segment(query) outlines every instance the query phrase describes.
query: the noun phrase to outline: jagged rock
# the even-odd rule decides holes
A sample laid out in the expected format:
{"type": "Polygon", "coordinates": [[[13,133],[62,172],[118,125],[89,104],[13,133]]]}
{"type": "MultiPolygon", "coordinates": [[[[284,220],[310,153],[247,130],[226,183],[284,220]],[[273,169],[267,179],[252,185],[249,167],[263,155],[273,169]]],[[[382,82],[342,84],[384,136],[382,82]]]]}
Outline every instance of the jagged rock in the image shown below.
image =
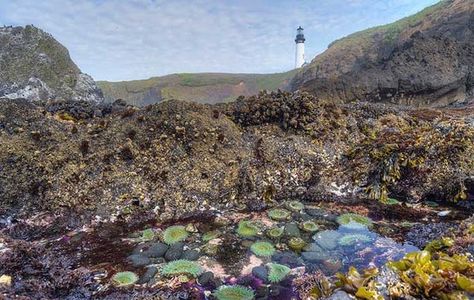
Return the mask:
{"type": "Polygon", "coordinates": [[[55,99],[71,100],[75,101],[102,102],[103,96],[101,91],[90,76],[81,72],[71,59],[67,49],[58,42],[49,34],[31,25],[23,27],[0,27],[0,98],[8,98],[12,99],[23,98],[32,101],[55,99]]]}
{"type": "Polygon", "coordinates": [[[433,7],[428,8],[417,14],[389,25],[382,26],[352,34],[340,40],[331,43],[326,51],[312,60],[310,64],[300,69],[290,83],[292,90],[305,90],[313,93],[324,100],[349,102],[355,100],[396,103],[412,105],[444,105],[452,103],[474,103],[474,29],[471,25],[474,21],[474,2],[470,0],[455,0],[453,1],[441,1],[433,7]]]}

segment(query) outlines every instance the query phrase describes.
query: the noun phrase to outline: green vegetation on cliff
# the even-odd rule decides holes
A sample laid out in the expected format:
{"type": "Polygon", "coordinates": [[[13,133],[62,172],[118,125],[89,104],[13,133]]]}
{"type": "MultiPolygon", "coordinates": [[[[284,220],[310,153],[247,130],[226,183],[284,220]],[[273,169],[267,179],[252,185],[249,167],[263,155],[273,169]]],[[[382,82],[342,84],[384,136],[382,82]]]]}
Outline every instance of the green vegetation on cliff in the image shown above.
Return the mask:
{"type": "Polygon", "coordinates": [[[104,93],[107,101],[112,102],[117,99],[122,99],[129,103],[137,106],[141,106],[167,100],[174,99],[204,103],[217,103],[233,101],[240,95],[249,96],[257,93],[262,90],[274,91],[278,89],[285,89],[289,81],[296,71],[295,70],[284,73],[266,74],[244,74],[210,73],[183,73],[151,78],[142,80],[115,82],[99,81],[98,84],[104,93]]]}

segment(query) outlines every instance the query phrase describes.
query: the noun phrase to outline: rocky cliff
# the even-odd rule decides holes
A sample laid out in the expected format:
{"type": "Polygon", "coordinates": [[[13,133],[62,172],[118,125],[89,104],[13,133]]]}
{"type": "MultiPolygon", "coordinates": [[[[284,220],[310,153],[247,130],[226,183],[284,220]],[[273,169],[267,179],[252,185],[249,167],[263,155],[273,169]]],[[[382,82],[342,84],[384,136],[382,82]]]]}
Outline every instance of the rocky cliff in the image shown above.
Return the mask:
{"type": "Polygon", "coordinates": [[[299,71],[290,84],[293,90],[299,89],[309,91],[322,98],[340,101],[367,100],[375,102],[380,101],[420,106],[425,105],[440,106],[456,103],[466,104],[472,102],[474,97],[474,0],[446,0],[426,9],[417,14],[388,25],[378,27],[359,32],[332,43],[326,51],[314,59],[310,64],[299,71]]]}
{"type": "Polygon", "coordinates": [[[69,56],[68,50],[49,34],[33,26],[29,25],[25,27],[0,27],[0,97],[7,98],[25,98],[29,100],[45,100],[54,99],[73,100],[77,101],[81,100],[99,102],[103,100],[102,93],[90,76],[81,72],[69,56]]]}

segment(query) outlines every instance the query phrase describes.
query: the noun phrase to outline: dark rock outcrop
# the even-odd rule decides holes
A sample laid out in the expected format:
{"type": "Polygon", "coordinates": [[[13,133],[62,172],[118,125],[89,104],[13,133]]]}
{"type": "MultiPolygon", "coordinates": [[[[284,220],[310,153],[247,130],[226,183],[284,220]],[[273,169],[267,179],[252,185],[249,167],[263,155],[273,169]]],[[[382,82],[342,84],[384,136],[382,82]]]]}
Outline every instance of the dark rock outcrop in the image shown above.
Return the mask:
{"type": "Polygon", "coordinates": [[[24,100],[1,100],[0,106],[0,215],[28,215],[33,212],[66,210],[85,211],[105,217],[142,210],[157,215],[162,221],[189,216],[199,212],[233,208],[265,207],[271,202],[294,198],[302,200],[352,198],[385,199],[389,197],[411,201],[429,199],[436,195],[436,199],[463,202],[471,198],[472,190],[469,179],[473,177],[474,129],[469,117],[473,109],[455,110],[414,109],[391,107],[378,104],[340,104],[327,103],[305,93],[262,93],[257,96],[239,99],[236,103],[215,106],[177,101],[169,101],[140,109],[119,105],[71,105],[67,104],[38,106],[24,100]]]}
{"type": "Polygon", "coordinates": [[[55,99],[81,101],[103,102],[103,96],[101,91],[90,76],[81,72],[69,56],[68,50],[49,34],[31,25],[24,27],[0,27],[0,97],[13,99],[18,98],[24,98],[31,101],[55,99]]]}
{"type": "Polygon", "coordinates": [[[375,102],[386,102],[419,106],[442,106],[450,104],[465,104],[474,103],[474,2],[470,0],[445,0],[414,15],[391,24],[362,31],[332,43],[327,50],[298,72],[290,84],[292,90],[301,89],[312,93],[323,99],[347,102],[358,100],[365,100],[375,102]]]}

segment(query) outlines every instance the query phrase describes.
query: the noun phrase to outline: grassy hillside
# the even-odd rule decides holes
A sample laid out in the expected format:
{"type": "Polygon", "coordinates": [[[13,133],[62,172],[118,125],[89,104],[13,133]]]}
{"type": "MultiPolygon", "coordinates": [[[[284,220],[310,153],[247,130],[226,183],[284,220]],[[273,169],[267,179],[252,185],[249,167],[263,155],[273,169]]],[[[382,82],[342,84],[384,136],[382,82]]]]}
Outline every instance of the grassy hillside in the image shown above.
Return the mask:
{"type": "Polygon", "coordinates": [[[249,96],[257,93],[261,90],[270,90],[285,89],[290,79],[295,74],[295,70],[283,73],[267,74],[239,74],[217,73],[185,73],[175,74],[142,80],[115,82],[99,81],[98,84],[109,102],[119,99],[124,99],[127,103],[139,106],[143,106],[165,100],[176,99],[206,103],[215,103],[232,101],[240,95],[249,96]]]}

